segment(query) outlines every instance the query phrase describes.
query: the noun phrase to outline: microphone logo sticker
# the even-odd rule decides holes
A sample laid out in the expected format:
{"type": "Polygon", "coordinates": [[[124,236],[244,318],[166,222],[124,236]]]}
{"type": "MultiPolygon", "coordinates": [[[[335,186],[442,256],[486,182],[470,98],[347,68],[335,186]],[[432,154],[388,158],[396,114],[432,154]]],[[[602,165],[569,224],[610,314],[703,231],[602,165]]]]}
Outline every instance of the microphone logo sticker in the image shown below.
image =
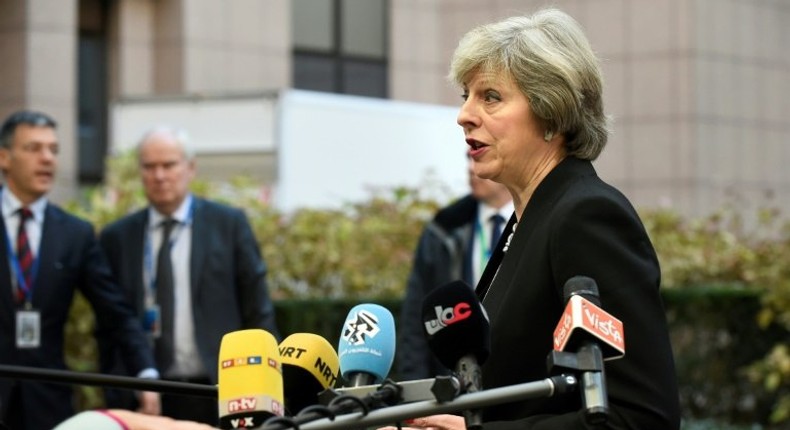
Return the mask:
{"type": "Polygon", "coordinates": [[[258,365],[262,364],[262,356],[249,356],[247,357],[242,357],[229,359],[221,361],[221,367],[224,369],[232,367],[244,366],[251,365],[258,365]]]}
{"type": "Polygon", "coordinates": [[[607,313],[596,306],[583,306],[584,325],[587,330],[593,332],[597,332],[597,336],[603,340],[614,346],[624,346],[622,331],[622,323],[607,313]]]}
{"type": "Polygon", "coordinates": [[[443,308],[440,306],[435,306],[436,318],[424,322],[425,328],[428,335],[433,335],[450,325],[468,318],[472,314],[471,307],[468,303],[462,302],[452,307],[443,308]]]}
{"type": "Polygon", "coordinates": [[[380,328],[378,318],[371,312],[364,310],[360,310],[357,314],[350,317],[345,323],[342,339],[352,345],[358,346],[366,343],[367,338],[373,338],[380,332],[380,328]]]}
{"type": "Polygon", "coordinates": [[[569,347],[573,348],[579,341],[592,337],[602,342],[604,360],[622,357],[625,349],[623,325],[621,321],[611,315],[593,303],[578,295],[574,295],[569,299],[558,324],[555,329],[553,338],[554,350],[559,351],[564,351],[569,347]]]}
{"type": "Polygon", "coordinates": [[[231,425],[235,428],[251,428],[255,426],[255,424],[253,420],[254,417],[241,417],[243,418],[232,419],[231,421],[231,425]]]}
{"type": "Polygon", "coordinates": [[[254,397],[245,397],[243,398],[236,399],[228,401],[228,411],[231,413],[235,413],[253,410],[255,410],[257,406],[257,399],[254,397]]]}

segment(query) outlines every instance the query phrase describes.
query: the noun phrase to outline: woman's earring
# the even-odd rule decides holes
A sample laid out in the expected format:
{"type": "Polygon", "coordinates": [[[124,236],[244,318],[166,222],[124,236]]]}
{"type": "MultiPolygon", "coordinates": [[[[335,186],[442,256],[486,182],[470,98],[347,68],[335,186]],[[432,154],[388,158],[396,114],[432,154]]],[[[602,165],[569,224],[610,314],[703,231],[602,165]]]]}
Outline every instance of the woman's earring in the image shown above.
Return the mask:
{"type": "Polygon", "coordinates": [[[553,131],[547,130],[544,134],[544,139],[546,142],[550,142],[553,138],[554,134],[553,131]]]}

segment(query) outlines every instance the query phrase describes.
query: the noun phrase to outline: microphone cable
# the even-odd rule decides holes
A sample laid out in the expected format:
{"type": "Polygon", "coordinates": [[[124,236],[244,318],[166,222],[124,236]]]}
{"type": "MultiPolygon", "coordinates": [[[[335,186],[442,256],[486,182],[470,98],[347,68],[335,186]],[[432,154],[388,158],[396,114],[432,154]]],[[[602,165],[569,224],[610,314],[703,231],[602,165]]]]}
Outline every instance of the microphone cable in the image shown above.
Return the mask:
{"type": "Polygon", "coordinates": [[[359,412],[365,417],[371,410],[389,406],[393,406],[402,401],[402,388],[392,380],[386,378],[377,390],[361,398],[348,394],[340,395],[334,398],[326,405],[314,405],[304,408],[296,415],[292,417],[278,416],[267,419],[261,428],[265,430],[284,430],[288,429],[299,430],[300,425],[323,418],[334,420],[337,415],[359,412]]]}

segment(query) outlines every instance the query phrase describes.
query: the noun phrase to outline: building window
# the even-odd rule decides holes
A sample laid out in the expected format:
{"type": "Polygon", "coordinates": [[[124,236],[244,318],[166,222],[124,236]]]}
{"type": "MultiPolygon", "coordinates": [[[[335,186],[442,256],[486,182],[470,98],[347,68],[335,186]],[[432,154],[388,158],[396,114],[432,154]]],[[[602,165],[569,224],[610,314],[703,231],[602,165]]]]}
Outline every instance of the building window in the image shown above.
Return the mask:
{"type": "Polygon", "coordinates": [[[293,75],[294,87],[300,89],[387,98],[387,37],[388,33],[387,18],[387,0],[293,0],[292,23],[294,48],[293,75]]]}
{"type": "Polygon", "coordinates": [[[106,50],[107,32],[106,28],[108,0],[80,0],[78,48],[78,155],[78,179],[81,184],[95,184],[101,182],[104,176],[104,163],[107,152],[108,131],[107,126],[107,108],[108,104],[107,87],[107,59],[106,50]]]}

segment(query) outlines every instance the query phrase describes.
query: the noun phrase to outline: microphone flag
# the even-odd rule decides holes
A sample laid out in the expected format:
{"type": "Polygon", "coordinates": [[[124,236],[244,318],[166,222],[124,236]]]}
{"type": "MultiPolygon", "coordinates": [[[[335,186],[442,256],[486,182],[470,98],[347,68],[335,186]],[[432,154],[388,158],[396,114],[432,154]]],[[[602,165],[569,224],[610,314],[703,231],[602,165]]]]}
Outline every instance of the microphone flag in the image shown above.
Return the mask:
{"type": "Polygon", "coordinates": [[[592,296],[585,294],[589,299],[580,294],[570,292],[567,304],[558,324],[555,329],[553,339],[554,351],[576,351],[584,340],[598,340],[604,360],[610,360],[623,357],[625,353],[624,332],[623,325],[621,321],[599,307],[592,296]]]}

